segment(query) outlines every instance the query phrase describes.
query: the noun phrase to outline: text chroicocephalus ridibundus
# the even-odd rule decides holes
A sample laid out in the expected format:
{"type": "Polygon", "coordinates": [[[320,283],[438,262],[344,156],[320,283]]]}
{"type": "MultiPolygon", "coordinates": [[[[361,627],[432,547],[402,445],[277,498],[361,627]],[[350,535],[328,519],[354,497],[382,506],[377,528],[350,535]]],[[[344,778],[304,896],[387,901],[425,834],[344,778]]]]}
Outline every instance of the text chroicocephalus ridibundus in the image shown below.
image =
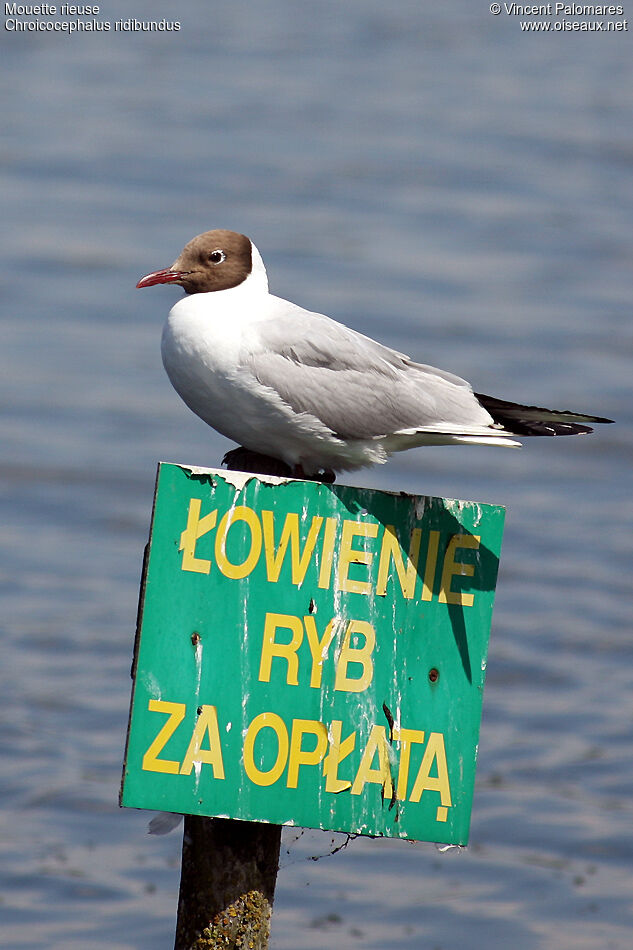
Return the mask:
{"type": "Polygon", "coordinates": [[[178,283],[187,293],[170,311],[162,336],[162,357],[169,379],[186,404],[211,427],[248,449],[283,461],[298,476],[354,469],[386,461],[392,453],[418,446],[460,444],[520,446],[515,437],[569,435],[592,432],[590,424],[612,421],[599,417],[522,405],[475,393],[468,382],[447,372],[417,362],[321,314],[311,312],[269,293],[266,271],[258,250],[246,236],[226,230],[211,230],[192,239],[171,267],[145,275],[136,286],[140,288],[162,283],[178,283]]]}

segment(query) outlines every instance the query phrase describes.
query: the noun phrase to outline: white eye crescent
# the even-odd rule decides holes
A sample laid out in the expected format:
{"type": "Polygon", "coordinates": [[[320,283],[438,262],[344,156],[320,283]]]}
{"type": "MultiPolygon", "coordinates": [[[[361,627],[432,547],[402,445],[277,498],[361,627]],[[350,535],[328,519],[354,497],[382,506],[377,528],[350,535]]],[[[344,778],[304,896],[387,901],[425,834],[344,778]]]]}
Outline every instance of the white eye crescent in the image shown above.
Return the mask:
{"type": "Polygon", "coordinates": [[[222,263],[226,259],[226,255],[222,249],[216,249],[210,253],[208,258],[210,262],[216,265],[222,263]]]}

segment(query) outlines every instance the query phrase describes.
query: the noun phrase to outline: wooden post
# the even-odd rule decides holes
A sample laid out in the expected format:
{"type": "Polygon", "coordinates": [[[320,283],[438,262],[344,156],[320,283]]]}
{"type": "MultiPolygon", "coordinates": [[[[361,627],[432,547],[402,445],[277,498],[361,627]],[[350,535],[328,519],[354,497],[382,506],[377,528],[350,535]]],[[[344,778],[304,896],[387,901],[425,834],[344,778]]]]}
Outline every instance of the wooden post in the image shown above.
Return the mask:
{"type": "MultiPolygon", "coordinates": [[[[265,950],[268,945],[282,830],[279,825],[185,815],[181,876],[175,946],[175,950],[265,950]]],[[[240,448],[228,453],[224,460],[229,468],[260,474],[290,476],[290,468],[278,460],[240,448]]]]}
{"type": "Polygon", "coordinates": [[[175,950],[194,950],[237,949],[267,950],[282,830],[279,825],[186,815],[185,821],[175,950]]]}

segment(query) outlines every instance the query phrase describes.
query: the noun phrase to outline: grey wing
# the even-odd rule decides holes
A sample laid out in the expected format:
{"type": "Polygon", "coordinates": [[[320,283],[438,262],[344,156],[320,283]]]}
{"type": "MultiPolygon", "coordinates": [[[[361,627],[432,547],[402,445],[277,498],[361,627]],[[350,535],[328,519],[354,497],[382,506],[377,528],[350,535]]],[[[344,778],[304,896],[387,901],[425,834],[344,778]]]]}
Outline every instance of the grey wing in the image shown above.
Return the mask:
{"type": "Polygon", "coordinates": [[[280,307],[273,319],[258,326],[258,345],[246,360],[248,368],[261,384],[273,390],[297,413],[307,413],[317,418],[338,437],[364,439],[388,435],[406,430],[447,425],[486,425],[491,419],[476,400],[469,384],[462,379],[429,366],[415,363],[406,356],[344,326],[321,314],[311,313],[286,302],[280,307]]]}

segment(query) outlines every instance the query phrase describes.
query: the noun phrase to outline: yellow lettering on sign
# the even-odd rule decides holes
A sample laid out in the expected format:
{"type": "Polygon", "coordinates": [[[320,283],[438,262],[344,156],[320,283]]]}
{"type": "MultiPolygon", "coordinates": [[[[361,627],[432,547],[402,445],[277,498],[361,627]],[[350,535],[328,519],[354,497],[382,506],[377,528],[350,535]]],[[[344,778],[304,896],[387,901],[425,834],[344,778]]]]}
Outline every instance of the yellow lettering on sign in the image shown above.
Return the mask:
{"type": "Polygon", "coordinates": [[[429,530],[429,540],[427,548],[427,556],[425,566],[421,599],[423,601],[432,601],[438,553],[439,548],[440,532],[436,530],[429,530]]]}
{"type": "Polygon", "coordinates": [[[190,743],[180,768],[180,775],[190,775],[194,764],[199,763],[212,764],[214,778],[219,779],[225,778],[216,707],[211,705],[203,705],[192,735],[190,743]],[[209,749],[202,749],[202,742],[208,732],[209,749]]]}
{"type": "Polygon", "coordinates": [[[376,641],[376,637],[374,629],[370,623],[357,620],[350,620],[347,626],[336,667],[335,690],[354,692],[362,692],[370,685],[373,675],[373,665],[372,654],[376,641]],[[361,677],[355,678],[348,676],[348,666],[353,663],[362,666],[361,677]],[[360,647],[351,645],[352,634],[362,634],[365,643],[360,647]]]}
{"type": "Polygon", "coordinates": [[[221,519],[216,535],[215,548],[216,563],[221,572],[230,579],[241,579],[245,577],[252,571],[260,556],[262,543],[262,529],[256,513],[250,507],[238,505],[228,510],[221,519]],[[239,521],[246,523],[250,530],[250,547],[244,560],[238,564],[234,564],[228,560],[226,552],[227,536],[231,527],[239,521]]]}
{"type": "Polygon", "coordinates": [[[430,733],[430,735],[417,776],[411,794],[409,801],[418,802],[425,790],[440,792],[441,806],[452,806],[451,796],[445,747],[443,733],[430,733]],[[437,776],[429,775],[434,763],[436,768],[437,776]]]}
{"type": "Polygon", "coordinates": [[[271,712],[264,712],[255,717],[250,724],[245,737],[243,751],[244,768],[249,779],[255,784],[261,786],[270,786],[278,780],[284,770],[288,756],[289,741],[287,728],[280,716],[271,712]],[[276,735],[278,746],[277,756],[274,765],[267,771],[262,771],[255,765],[254,756],[254,749],[255,741],[260,731],[265,728],[272,728],[276,735]]]}
{"type": "Polygon", "coordinates": [[[151,699],[148,703],[148,711],[166,714],[170,717],[164,724],[156,737],[150,745],[143,757],[142,764],[142,770],[164,773],[178,774],[180,762],[172,760],[159,759],[158,756],[185,717],[186,707],[185,703],[177,703],[151,699]]]}
{"type": "Polygon", "coordinates": [[[325,521],[325,527],[321,555],[318,584],[319,588],[328,589],[331,583],[331,578],[334,559],[334,550],[336,535],[337,519],[328,516],[325,521]]]}
{"type": "Polygon", "coordinates": [[[455,534],[449,541],[445,555],[440,590],[438,599],[439,603],[456,604],[466,606],[472,606],[474,601],[474,595],[470,593],[451,591],[452,576],[473,576],[475,571],[474,565],[455,560],[454,557],[456,548],[479,549],[480,536],[465,534],[455,534]]]}
{"type": "Polygon", "coordinates": [[[405,800],[406,798],[412,743],[424,743],[425,731],[402,728],[394,728],[393,738],[399,742],[400,746],[400,758],[396,793],[396,797],[400,800],[405,800]]]}
{"type": "Polygon", "coordinates": [[[336,631],[336,625],[335,618],[329,622],[321,639],[319,639],[315,617],[307,614],[304,618],[304,623],[311,652],[312,658],[312,669],[311,673],[310,686],[314,688],[320,688],[322,679],[323,666],[328,650],[336,631]]]}
{"type": "Polygon", "coordinates": [[[298,685],[299,660],[297,654],[298,649],[303,639],[303,626],[300,618],[292,615],[272,613],[267,613],[265,620],[259,674],[259,680],[263,682],[270,682],[272,662],[273,658],[277,657],[285,659],[288,665],[286,681],[288,685],[298,685]],[[276,632],[279,627],[292,630],[292,640],[288,643],[278,643],[275,639],[276,632]]]}
{"type": "Polygon", "coordinates": [[[183,551],[181,570],[202,573],[210,573],[211,562],[207,559],[197,558],[194,553],[197,540],[214,528],[217,520],[217,509],[200,518],[201,499],[191,498],[189,504],[187,525],[180,538],[179,551],[183,551]]]}
{"type": "Polygon", "coordinates": [[[299,517],[297,513],[291,512],[286,515],[278,547],[276,551],[274,545],[274,516],[272,511],[262,510],[261,514],[268,581],[277,582],[279,578],[282,565],[289,545],[291,554],[291,575],[293,584],[300,585],[303,581],[324,519],[321,515],[313,517],[311,526],[302,552],[300,552],[299,523],[299,517]]]}
{"type": "Polygon", "coordinates": [[[304,719],[295,719],[292,724],[287,782],[287,788],[296,788],[298,784],[298,776],[300,765],[316,765],[324,758],[328,743],[328,734],[325,725],[320,721],[304,719]],[[316,743],[314,749],[308,751],[302,748],[302,738],[307,733],[316,737],[316,743]]]}
{"type": "Polygon", "coordinates": [[[349,575],[350,564],[362,564],[367,566],[371,565],[373,558],[373,552],[352,548],[353,539],[357,536],[367,538],[376,538],[379,524],[371,522],[360,522],[344,520],[339,554],[338,573],[338,588],[343,591],[368,595],[371,591],[371,584],[369,580],[364,581],[351,579],[349,575]]]}
{"type": "Polygon", "coordinates": [[[385,798],[392,798],[393,788],[389,763],[389,749],[384,727],[380,725],[373,725],[355,778],[349,793],[356,795],[361,794],[366,783],[375,783],[383,786],[385,798]],[[371,768],[376,752],[378,752],[379,765],[377,769],[371,768]]]}
{"type": "Polygon", "coordinates": [[[401,551],[401,547],[393,525],[386,525],[381,546],[376,589],[376,595],[385,596],[391,560],[393,562],[404,597],[410,600],[413,596],[416,582],[422,530],[417,528],[412,531],[406,569],[401,551]]]}
{"type": "Polygon", "coordinates": [[[345,740],[341,741],[342,729],[342,721],[333,719],[329,731],[329,751],[323,762],[323,771],[326,778],[325,791],[337,793],[350,788],[352,783],[348,780],[338,779],[338,767],[341,761],[349,755],[355,747],[356,733],[352,732],[345,740]]]}

